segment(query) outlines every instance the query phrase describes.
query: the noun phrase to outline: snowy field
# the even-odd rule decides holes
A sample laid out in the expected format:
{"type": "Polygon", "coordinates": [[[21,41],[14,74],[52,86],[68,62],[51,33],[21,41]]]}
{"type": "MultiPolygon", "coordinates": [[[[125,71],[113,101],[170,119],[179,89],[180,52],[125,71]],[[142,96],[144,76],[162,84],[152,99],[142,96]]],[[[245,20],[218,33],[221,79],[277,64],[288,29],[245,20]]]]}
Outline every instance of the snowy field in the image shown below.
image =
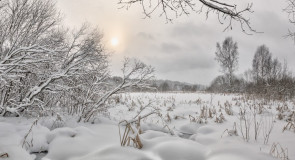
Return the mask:
{"type": "Polygon", "coordinates": [[[32,160],[36,159],[49,160],[128,160],[228,160],[255,160],[286,159],[295,160],[295,130],[294,126],[295,112],[294,101],[283,102],[254,99],[240,95],[229,95],[198,93],[127,93],[112,97],[114,102],[109,102],[110,107],[108,111],[101,114],[89,123],[77,123],[76,117],[61,114],[53,117],[27,118],[0,118],[0,160],[32,160]],[[128,125],[133,129],[124,134],[128,125]],[[138,138],[140,143],[132,141],[138,138]]]}

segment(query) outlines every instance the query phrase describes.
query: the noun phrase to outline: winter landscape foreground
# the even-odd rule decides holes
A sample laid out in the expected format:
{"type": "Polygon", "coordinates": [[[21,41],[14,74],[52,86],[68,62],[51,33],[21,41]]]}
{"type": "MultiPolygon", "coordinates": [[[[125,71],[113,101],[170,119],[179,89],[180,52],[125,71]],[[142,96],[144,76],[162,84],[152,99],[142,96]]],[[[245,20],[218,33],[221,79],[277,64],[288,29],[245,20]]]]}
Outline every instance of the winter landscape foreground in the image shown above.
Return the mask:
{"type": "Polygon", "coordinates": [[[156,160],[246,160],[295,159],[295,145],[294,131],[295,112],[294,101],[269,101],[255,98],[246,95],[230,94],[213,94],[201,93],[126,93],[113,96],[107,103],[110,107],[107,112],[100,113],[98,117],[87,123],[82,122],[78,123],[75,114],[57,114],[53,116],[36,118],[14,117],[0,117],[0,159],[9,160],[33,160],[37,157],[43,160],[85,160],[126,159],[143,160],[147,159],[156,160]]]}
{"type": "Polygon", "coordinates": [[[249,0],[242,1],[224,0],[120,0],[110,1],[86,0],[0,0],[0,160],[272,160],[295,160],[295,103],[294,50],[295,0],[277,1],[262,0],[253,2],[249,0]],[[151,18],[158,14],[161,18],[151,18]],[[191,16],[179,18],[186,15],[191,16]]]}

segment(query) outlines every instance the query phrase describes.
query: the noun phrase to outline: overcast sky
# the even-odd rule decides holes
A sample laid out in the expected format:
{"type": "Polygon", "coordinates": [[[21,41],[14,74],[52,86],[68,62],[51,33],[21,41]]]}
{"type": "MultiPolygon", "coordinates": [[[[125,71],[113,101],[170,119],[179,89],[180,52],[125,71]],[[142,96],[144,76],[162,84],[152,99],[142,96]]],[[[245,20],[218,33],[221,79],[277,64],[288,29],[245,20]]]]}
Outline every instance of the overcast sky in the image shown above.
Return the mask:
{"type": "Polygon", "coordinates": [[[104,33],[105,41],[107,48],[113,52],[110,58],[111,62],[111,69],[114,74],[119,75],[123,57],[135,57],[150,65],[154,66],[156,70],[156,75],[158,79],[167,79],[207,85],[217,76],[221,74],[218,63],[214,59],[217,42],[221,42],[228,36],[232,36],[234,40],[238,42],[239,52],[239,67],[236,73],[238,75],[251,68],[252,61],[255,51],[259,45],[264,44],[268,46],[274,57],[278,57],[282,61],[287,60],[290,69],[295,70],[295,45],[292,40],[283,37],[293,26],[288,23],[288,15],[281,10],[286,6],[286,1],[276,0],[261,0],[253,2],[253,7],[254,13],[250,15],[252,28],[265,33],[258,33],[249,36],[243,33],[237,24],[233,26],[233,30],[222,32],[226,26],[220,24],[214,14],[211,14],[207,20],[204,14],[193,14],[175,19],[172,24],[166,22],[164,17],[154,14],[151,19],[143,19],[144,16],[140,7],[135,5],[128,10],[124,9],[119,9],[118,0],[59,0],[57,4],[65,19],[65,24],[71,27],[79,27],[84,21],[98,27],[104,33]],[[119,44],[113,47],[110,42],[113,37],[118,37],[119,44]]]}

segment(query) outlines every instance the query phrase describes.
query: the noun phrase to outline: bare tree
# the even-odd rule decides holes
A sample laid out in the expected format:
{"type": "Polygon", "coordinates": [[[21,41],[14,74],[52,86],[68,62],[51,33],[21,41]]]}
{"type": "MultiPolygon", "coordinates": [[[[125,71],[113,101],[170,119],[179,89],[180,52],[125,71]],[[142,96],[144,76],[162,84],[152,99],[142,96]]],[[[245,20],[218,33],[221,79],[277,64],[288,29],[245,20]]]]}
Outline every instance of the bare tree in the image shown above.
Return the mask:
{"type": "Polygon", "coordinates": [[[211,0],[119,0],[119,4],[124,8],[128,9],[131,5],[136,4],[141,4],[145,17],[150,17],[156,10],[160,10],[160,16],[164,15],[167,21],[172,21],[172,16],[178,17],[184,15],[188,15],[192,12],[198,13],[205,12],[207,18],[211,12],[216,14],[221,24],[227,23],[225,30],[232,29],[232,22],[234,21],[239,23],[243,32],[247,33],[256,32],[250,25],[250,19],[245,17],[245,14],[252,13],[252,3],[248,4],[240,10],[236,4],[229,4],[225,1],[211,0]]]}
{"type": "Polygon", "coordinates": [[[273,59],[271,54],[268,48],[264,45],[260,46],[259,46],[254,56],[253,61],[252,68],[252,72],[254,80],[254,86],[253,91],[256,93],[263,95],[263,97],[267,98],[276,99],[281,99],[292,98],[294,95],[294,79],[291,74],[287,67],[287,63],[285,62],[283,66],[280,61],[277,58],[273,59]]]}
{"type": "Polygon", "coordinates": [[[86,108],[84,108],[83,112],[78,121],[80,121],[84,118],[84,121],[89,121],[91,117],[92,117],[98,112],[104,111],[106,108],[105,103],[108,98],[117,93],[125,90],[126,89],[133,87],[144,88],[148,88],[152,89],[150,81],[154,78],[154,68],[145,64],[142,62],[136,59],[132,60],[128,58],[125,58],[122,70],[123,75],[123,79],[121,83],[119,85],[108,91],[99,97],[95,102],[95,103],[90,106],[86,108]]]}
{"type": "MultiPolygon", "coordinates": [[[[295,25],[295,0],[287,0],[287,6],[288,7],[284,8],[284,11],[288,14],[289,18],[289,22],[294,25],[295,25]]],[[[288,34],[285,36],[288,37],[294,40],[295,42],[295,32],[289,29],[288,34]]]]}
{"type": "Polygon", "coordinates": [[[264,45],[262,45],[257,48],[257,49],[254,56],[252,66],[253,70],[254,78],[256,82],[257,83],[261,83],[266,82],[267,78],[268,78],[271,71],[272,56],[270,52],[268,47],[264,45]]]}
{"type": "Polygon", "coordinates": [[[215,59],[219,62],[222,69],[222,72],[226,74],[227,75],[229,79],[229,83],[230,87],[232,87],[233,81],[233,74],[236,69],[237,69],[238,63],[238,47],[237,42],[234,42],[232,38],[233,37],[228,37],[223,41],[222,46],[221,46],[218,42],[216,47],[217,51],[215,53],[216,57],[215,59]]]}

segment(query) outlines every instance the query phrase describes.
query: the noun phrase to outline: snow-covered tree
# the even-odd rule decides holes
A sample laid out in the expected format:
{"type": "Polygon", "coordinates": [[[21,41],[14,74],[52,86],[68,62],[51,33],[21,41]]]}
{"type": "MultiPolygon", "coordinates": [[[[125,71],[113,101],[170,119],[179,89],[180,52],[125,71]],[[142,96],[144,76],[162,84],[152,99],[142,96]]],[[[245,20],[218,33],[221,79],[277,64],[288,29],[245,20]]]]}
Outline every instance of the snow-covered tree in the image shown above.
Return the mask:
{"type": "Polygon", "coordinates": [[[151,66],[147,65],[140,61],[136,59],[125,58],[124,61],[122,70],[123,78],[121,83],[113,88],[106,92],[97,99],[96,98],[95,103],[91,104],[91,105],[84,108],[79,120],[78,121],[82,120],[87,121],[98,112],[103,111],[106,109],[105,103],[108,98],[117,93],[125,90],[132,87],[145,88],[153,89],[149,86],[151,86],[150,82],[154,77],[154,68],[151,66]]]}
{"type": "Polygon", "coordinates": [[[16,1],[4,0],[0,3],[0,83],[0,115],[5,116],[11,115],[16,116],[26,113],[40,112],[45,113],[51,108],[56,106],[71,113],[75,112],[87,120],[100,110],[109,97],[116,93],[129,87],[144,87],[148,86],[148,80],[152,78],[153,68],[138,61],[125,60],[123,71],[124,75],[122,84],[114,88],[105,82],[109,78],[108,61],[109,55],[104,47],[102,39],[104,35],[96,29],[93,29],[86,24],[77,30],[73,30],[65,28],[59,24],[60,19],[51,0],[20,0],[16,1]]]}

